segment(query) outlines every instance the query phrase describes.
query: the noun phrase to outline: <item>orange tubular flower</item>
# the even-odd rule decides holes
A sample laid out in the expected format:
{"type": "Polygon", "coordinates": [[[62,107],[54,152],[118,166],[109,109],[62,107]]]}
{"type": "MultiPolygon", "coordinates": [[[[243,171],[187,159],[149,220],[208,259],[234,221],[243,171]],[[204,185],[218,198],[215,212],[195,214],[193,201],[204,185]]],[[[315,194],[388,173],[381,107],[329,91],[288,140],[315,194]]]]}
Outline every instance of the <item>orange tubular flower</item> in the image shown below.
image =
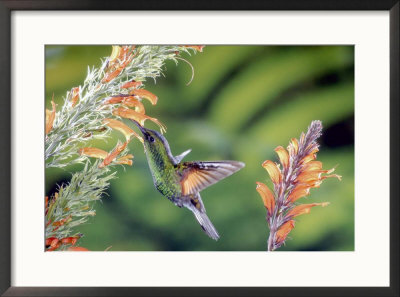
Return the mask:
{"type": "Polygon", "coordinates": [[[45,247],[48,248],[46,251],[53,251],[55,250],[61,246],[61,242],[55,237],[49,237],[51,238],[47,238],[45,242],[45,247]]]}
{"type": "Polygon", "coordinates": [[[116,165],[117,164],[131,165],[134,163],[132,161],[133,155],[129,154],[118,159],[117,158],[120,153],[125,150],[127,145],[131,139],[131,135],[137,136],[142,143],[143,139],[135,132],[127,126],[121,122],[113,119],[105,119],[104,122],[110,127],[119,131],[124,134],[126,138],[126,142],[122,144],[117,144],[117,146],[109,153],[103,150],[96,148],[91,147],[87,147],[79,149],[78,153],[85,156],[97,158],[104,160],[99,164],[99,168],[103,168],[109,165],[115,160],[116,165]]]}
{"type": "Polygon", "coordinates": [[[296,155],[298,152],[299,145],[297,140],[296,138],[292,138],[290,143],[289,144],[288,148],[287,148],[291,156],[292,155],[296,155]]]}
{"type": "Polygon", "coordinates": [[[142,85],[142,82],[133,80],[128,82],[127,82],[121,86],[121,89],[128,89],[132,88],[136,89],[142,85]]]}
{"type": "Polygon", "coordinates": [[[70,221],[72,216],[70,215],[65,218],[60,220],[53,223],[52,225],[58,227],[64,225],[64,224],[69,222],[70,221]]]}
{"type": "Polygon", "coordinates": [[[272,215],[273,211],[275,207],[275,201],[274,196],[270,189],[264,184],[260,182],[256,182],[257,186],[256,189],[260,195],[263,201],[264,205],[267,209],[269,214],[272,215]]]}
{"type": "Polygon", "coordinates": [[[126,106],[135,108],[135,111],[142,114],[145,114],[145,110],[144,106],[139,100],[132,96],[128,96],[121,102],[126,106]]]}
{"type": "Polygon", "coordinates": [[[125,60],[127,57],[127,55],[129,51],[129,46],[124,46],[120,47],[120,49],[118,57],[119,60],[125,60]]]}
{"type": "Polygon", "coordinates": [[[106,156],[101,164],[99,164],[99,168],[102,168],[107,166],[116,159],[116,158],[126,147],[129,142],[129,141],[124,142],[126,143],[121,144],[117,144],[116,148],[112,151],[106,156]]]}
{"type": "Polygon", "coordinates": [[[295,207],[286,214],[286,217],[289,218],[289,217],[293,218],[300,215],[310,213],[312,207],[316,206],[320,206],[324,207],[330,204],[328,203],[330,202],[323,202],[325,203],[321,203],[303,204],[299,205],[295,207]]]}
{"type": "Polygon", "coordinates": [[[322,166],[322,163],[318,161],[310,161],[310,162],[303,166],[300,171],[296,179],[294,180],[299,184],[305,185],[310,188],[319,187],[323,180],[327,178],[334,177],[339,178],[337,179],[341,180],[341,176],[336,174],[323,176],[322,177],[322,173],[331,173],[335,170],[333,168],[329,170],[321,170],[322,166]]]}
{"type": "Polygon", "coordinates": [[[111,72],[106,73],[102,81],[101,81],[104,85],[104,83],[108,83],[109,82],[115,78],[122,72],[123,68],[124,67],[120,67],[116,69],[111,72]]]}
{"type": "Polygon", "coordinates": [[[320,172],[318,171],[302,171],[295,180],[297,183],[306,184],[311,184],[316,181],[320,178],[320,172]]]}
{"type": "Polygon", "coordinates": [[[133,59],[135,55],[133,51],[135,47],[133,46],[113,46],[111,55],[108,60],[108,67],[104,77],[101,82],[104,84],[109,82],[118,76],[133,59]]]}
{"type": "Polygon", "coordinates": [[[184,47],[190,48],[194,49],[199,52],[202,52],[204,47],[206,46],[203,45],[184,45],[184,47]]]}
{"type": "Polygon", "coordinates": [[[67,237],[60,239],[53,237],[46,238],[45,243],[46,251],[53,251],[57,249],[63,245],[72,245],[70,248],[74,248],[72,246],[75,245],[79,238],[81,238],[82,234],[77,234],[79,235],[68,237],[67,237]]]}
{"type": "Polygon", "coordinates": [[[282,178],[282,175],[279,169],[275,163],[269,160],[267,160],[263,162],[262,166],[265,170],[266,169],[270,176],[272,181],[275,185],[277,185],[281,182],[282,178]]]}
{"type": "Polygon", "coordinates": [[[166,128],[164,124],[163,124],[155,118],[150,117],[146,115],[139,113],[133,110],[128,108],[119,107],[113,110],[113,115],[114,115],[134,120],[138,122],[143,126],[145,121],[148,120],[152,121],[155,123],[159,126],[162,133],[166,131],[166,128]]]}
{"type": "Polygon", "coordinates": [[[52,130],[54,121],[55,120],[56,110],[56,106],[53,99],[52,100],[51,102],[52,106],[52,110],[50,110],[46,109],[46,126],[45,131],[46,135],[52,130]]]}
{"type": "Polygon", "coordinates": [[[302,170],[309,171],[318,170],[322,170],[322,162],[318,161],[311,161],[307,163],[308,164],[303,165],[302,170]]]}
{"type": "Polygon", "coordinates": [[[46,247],[53,247],[57,244],[59,240],[55,237],[48,237],[50,238],[46,238],[45,243],[46,247]]]}
{"type": "Polygon", "coordinates": [[[126,95],[122,95],[118,96],[114,96],[106,99],[103,104],[122,104],[128,107],[132,107],[135,108],[135,111],[142,114],[145,114],[145,110],[144,106],[141,101],[134,96],[126,95]]]}
{"type": "Polygon", "coordinates": [[[127,142],[130,139],[133,134],[136,137],[143,143],[143,140],[141,136],[140,136],[133,130],[129,127],[123,123],[117,120],[107,118],[103,120],[104,121],[102,122],[111,128],[116,130],[120,132],[125,136],[127,142]]]}
{"type": "Polygon", "coordinates": [[[72,105],[73,108],[77,103],[79,99],[79,95],[80,89],[79,87],[76,87],[72,89],[70,94],[70,98],[72,105]]]}
{"type": "Polygon", "coordinates": [[[307,185],[298,185],[291,191],[287,199],[288,203],[292,203],[299,199],[308,195],[309,195],[310,191],[310,187],[307,185]]]}
{"type": "Polygon", "coordinates": [[[107,157],[108,153],[105,151],[97,148],[91,147],[87,147],[79,149],[78,153],[85,156],[92,157],[100,159],[104,159],[107,157]]]}
{"type": "Polygon", "coordinates": [[[110,64],[117,60],[118,57],[120,56],[121,50],[122,49],[121,46],[112,46],[112,52],[108,60],[110,64]]]}
{"type": "Polygon", "coordinates": [[[113,104],[122,103],[122,101],[123,101],[125,97],[123,96],[112,96],[114,97],[107,98],[104,102],[103,104],[113,104]]]}
{"type": "Polygon", "coordinates": [[[77,241],[82,235],[76,235],[78,236],[66,237],[62,239],[61,238],[61,243],[64,244],[69,244],[74,245],[77,241]]]}
{"type": "Polygon", "coordinates": [[[117,164],[121,164],[122,166],[122,164],[132,166],[133,162],[131,159],[134,157],[132,154],[127,154],[129,155],[126,155],[117,159],[116,162],[117,164]]]}
{"type": "Polygon", "coordinates": [[[271,231],[268,242],[268,250],[271,251],[280,247],[284,242],[288,234],[294,227],[294,218],[300,215],[309,213],[312,207],[317,206],[325,206],[330,204],[326,202],[297,205],[293,204],[299,199],[308,195],[311,188],[319,187],[324,179],[332,177],[336,177],[340,180],[341,176],[332,173],[335,169],[323,170],[321,161],[315,161],[319,147],[317,140],[322,132],[322,125],[320,121],[313,121],[309,127],[306,134],[301,133],[300,140],[292,138],[286,150],[279,145],[275,150],[282,166],[281,169],[277,164],[267,159],[262,165],[268,172],[274,185],[275,192],[273,193],[264,185],[258,183],[257,190],[260,194],[268,211],[267,216],[267,220],[271,231]],[[272,212],[271,209],[279,208],[272,212]]]}
{"type": "Polygon", "coordinates": [[[294,220],[290,220],[282,225],[280,227],[276,233],[276,243],[279,244],[283,243],[285,240],[287,236],[294,227],[294,220]]]}
{"type": "Polygon", "coordinates": [[[151,105],[156,105],[158,100],[158,97],[154,94],[147,90],[143,89],[134,89],[128,93],[130,93],[130,95],[134,95],[140,98],[144,98],[148,100],[153,104],[151,105]]]}
{"type": "Polygon", "coordinates": [[[312,151],[307,155],[301,159],[300,163],[305,164],[316,159],[316,154],[318,151],[318,149],[316,149],[312,151]]]}
{"type": "Polygon", "coordinates": [[[275,150],[276,154],[277,153],[281,163],[283,167],[283,168],[287,169],[289,165],[289,155],[287,151],[281,146],[278,146],[275,150]]]}

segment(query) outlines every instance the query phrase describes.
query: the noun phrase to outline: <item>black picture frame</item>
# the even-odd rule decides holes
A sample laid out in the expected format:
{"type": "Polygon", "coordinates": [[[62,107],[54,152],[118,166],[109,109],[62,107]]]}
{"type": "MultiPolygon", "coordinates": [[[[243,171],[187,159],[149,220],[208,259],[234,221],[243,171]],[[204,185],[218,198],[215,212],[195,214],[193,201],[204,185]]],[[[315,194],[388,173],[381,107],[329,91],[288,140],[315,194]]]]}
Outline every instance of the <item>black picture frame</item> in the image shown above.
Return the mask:
{"type": "Polygon", "coordinates": [[[400,166],[399,159],[399,84],[400,80],[399,73],[399,20],[400,4],[399,0],[363,0],[338,0],[332,1],[310,0],[301,1],[297,0],[265,1],[258,0],[236,1],[224,1],[216,0],[198,1],[194,0],[178,1],[147,0],[135,1],[122,0],[118,1],[94,0],[51,1],[41,0],[18,0],[14,1],[0,1],[0,59],[1,63],[0,90],[0,127],[1,131],[0,154],[0,163],[2,167],[0,174],[1,203],[0,213],[0,296],[204,296],[237,296],[241,295],[252,296],[313,296],[317,295],[326,296],[399,296],[399,170],[400,166]],[[12,153],[11,140],[11,54],[11,13],[16,10],[377,10],[390,11],[390,172],[390,287],[199,287],[153,287],[149,288],[141,287],[11,287],[11,209],[11,157],[12,153]]]}

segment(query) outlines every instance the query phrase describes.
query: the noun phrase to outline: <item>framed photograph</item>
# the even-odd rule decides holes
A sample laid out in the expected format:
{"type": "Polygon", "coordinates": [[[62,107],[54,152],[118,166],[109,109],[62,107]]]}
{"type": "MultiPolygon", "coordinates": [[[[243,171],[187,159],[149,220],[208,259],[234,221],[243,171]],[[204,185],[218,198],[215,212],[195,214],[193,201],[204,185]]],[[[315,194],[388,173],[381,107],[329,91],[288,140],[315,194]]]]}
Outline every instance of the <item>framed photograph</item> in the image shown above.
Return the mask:
{"type": "Polygon", "coordinates": [[[1,183],[3,191],[1,293],[5,296],[189,295],[271,295],[291,296],[317,294],[399,296],[398,236],[399,42],[399,1],[378,2],[282,3],[248,3],[234,4],[211,3],[163,4],[147,3],[69,2],[63,3],[3,1],[1,5],[3,74],[2,157],[7,165],[1,183]]]}

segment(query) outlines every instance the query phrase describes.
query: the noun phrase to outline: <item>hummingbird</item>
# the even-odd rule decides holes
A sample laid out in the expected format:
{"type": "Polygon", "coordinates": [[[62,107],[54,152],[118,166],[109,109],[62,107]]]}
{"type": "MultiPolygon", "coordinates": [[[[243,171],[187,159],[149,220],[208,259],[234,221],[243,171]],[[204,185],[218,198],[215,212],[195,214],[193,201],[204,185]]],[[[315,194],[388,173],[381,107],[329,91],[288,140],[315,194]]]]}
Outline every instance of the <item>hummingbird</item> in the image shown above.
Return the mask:
{"type": "Polygon", "coordinates": [[[165,137],[157,131],[145,128],[136,121],[132,120],[138,127],[143,135],[143,141],[144,149],[152,176],[155,188],[163,195],[180,208],[184,207],[192,211],[200,226],[209,237],[215,240],[219,240],[219,235],[216,229],[208,217],[200,195],[201,191],[236,172],[246,165],[238,161],[196,161],[182,162],[183,158],[191,152],[191,148],[177,156],[173,156],[171,152],[170,147],[165,137]]]}

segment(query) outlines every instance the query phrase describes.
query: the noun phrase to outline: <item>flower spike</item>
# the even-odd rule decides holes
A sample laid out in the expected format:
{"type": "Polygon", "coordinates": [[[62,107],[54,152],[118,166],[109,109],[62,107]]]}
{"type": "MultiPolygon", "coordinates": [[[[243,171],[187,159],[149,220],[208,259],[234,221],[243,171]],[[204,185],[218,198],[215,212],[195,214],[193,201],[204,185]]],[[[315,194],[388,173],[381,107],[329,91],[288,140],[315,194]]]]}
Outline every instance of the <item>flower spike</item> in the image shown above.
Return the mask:
{"type": "Polygon", "coordinates": [[[261,165],[267,170],[274,185],[274,192],[270,191],[268,187],[261,183],[257,182],[257,190],[262,198],[267,211],[267,219],[270,230],[268,242],[268,250],[271,251],[275,250],[285,243],[286,238],[295,225],[294,218],[300,215],[309,213],[312,207],[317,206],[328,206],[328,202],[295,205],[300,198],[310,195],[310,189],[319,187],[326,178],[335,177],[340,180],[341,176],[334,174],[330,174],[336,169],[323,170],[321,161],[316,161],[317,154],[319,147],[317,140],[321,135],[322,131],[322,125],[320,121],[313,121],[309,127],[307,133],[301,133],[299,140],[292,138],[286,150],[280,145],[275,150],[280,161],[281,167],[272,161],[267,160],[261,165]]]}

